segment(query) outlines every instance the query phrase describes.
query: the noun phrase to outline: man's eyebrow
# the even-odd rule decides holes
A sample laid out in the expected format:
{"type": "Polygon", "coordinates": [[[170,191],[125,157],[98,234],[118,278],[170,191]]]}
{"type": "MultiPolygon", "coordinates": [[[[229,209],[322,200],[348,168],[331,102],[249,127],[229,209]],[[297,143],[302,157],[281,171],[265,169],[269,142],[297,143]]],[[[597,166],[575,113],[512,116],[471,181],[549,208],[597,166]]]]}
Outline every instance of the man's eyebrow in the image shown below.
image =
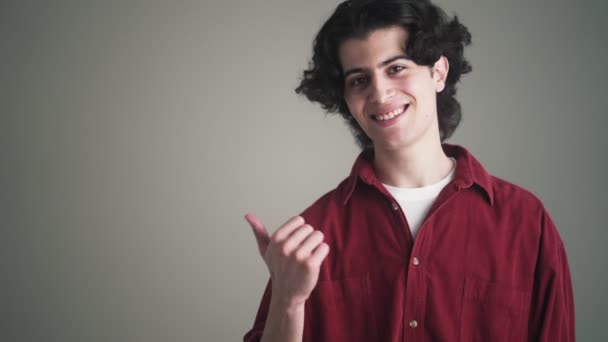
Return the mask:
{"type": "MultiPolygon", "coordinates": [[[[403,59],[411,62],[411,58],[406,55],[402,54],[403,55],[398,55],[390,58],[378,64],[378,68],[382,67],[395,61],[396,60],[403,59]]],[[[362,72],[366,69],[362,68],[353,68],[351,69],[350,69],[345,72],[343,77],[346,78],[351,74],[362,72]]]]}

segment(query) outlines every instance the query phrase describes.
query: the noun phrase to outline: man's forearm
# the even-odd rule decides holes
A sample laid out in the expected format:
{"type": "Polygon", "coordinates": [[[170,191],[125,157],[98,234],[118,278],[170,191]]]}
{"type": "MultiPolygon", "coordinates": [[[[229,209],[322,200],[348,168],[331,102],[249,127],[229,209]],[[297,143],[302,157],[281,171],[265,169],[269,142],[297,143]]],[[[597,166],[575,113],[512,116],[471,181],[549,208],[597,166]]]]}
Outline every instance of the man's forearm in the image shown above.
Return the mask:
{"type": "Polygon", "coordinates": [[[290,307],[287,304],[281,303],[273,297],[270,303],[269,310],[261,342],[302,342],[304,322],[304,303],[290,307]]]}

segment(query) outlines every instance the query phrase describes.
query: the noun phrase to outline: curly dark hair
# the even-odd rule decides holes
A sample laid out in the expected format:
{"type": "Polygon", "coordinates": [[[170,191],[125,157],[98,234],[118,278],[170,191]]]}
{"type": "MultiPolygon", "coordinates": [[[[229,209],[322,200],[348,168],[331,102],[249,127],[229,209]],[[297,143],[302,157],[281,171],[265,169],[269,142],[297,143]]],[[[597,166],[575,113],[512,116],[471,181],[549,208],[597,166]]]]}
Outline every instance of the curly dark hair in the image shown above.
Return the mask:
{"type": "Polygon", "coordinates": [[[467,28],[459,22],[456,15],[451,20],[444,11],[427,0],[347,0],[338,5],[335,11],[318,32],[313,45],[313,57],[303,75],[299,86],[295,89],[296,93],[305,95],[311,102],[318,102],[327,113],[340,113],[350,126],[358,144],[362,149],[373,148],[371,139],[366,135],[351,114],[344,99],[344,80],[338,54],[339,47],[346,40],[352,38],[364,38],[373,30],[399,25],[407,31],[409,36],[405,53],[418,65],[433,66],[442,54],[447,57],[450,66],[444,90],[437,94],[438,119],[441,141],[450,137],[460,122],[462,116],[460,103],[456,99],[456,84],[462,75],[470,72],[472,68],[469,62],[463,57],[464,46],[471,44],[471,35],[467,28]]]}

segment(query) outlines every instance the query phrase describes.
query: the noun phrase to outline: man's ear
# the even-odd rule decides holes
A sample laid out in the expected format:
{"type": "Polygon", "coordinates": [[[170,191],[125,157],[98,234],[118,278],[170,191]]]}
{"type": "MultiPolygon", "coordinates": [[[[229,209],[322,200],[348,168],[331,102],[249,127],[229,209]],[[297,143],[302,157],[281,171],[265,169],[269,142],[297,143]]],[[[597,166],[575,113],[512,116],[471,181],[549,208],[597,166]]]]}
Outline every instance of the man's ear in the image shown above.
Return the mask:
{"type": "Polygon", "coordinates": [[[448,58],[442,55],[435,63],[432,68],[433,72],[432,74],[436,89],[436,92],[442,92],[445,87],[449,70],[449,63],[448,58]]]}

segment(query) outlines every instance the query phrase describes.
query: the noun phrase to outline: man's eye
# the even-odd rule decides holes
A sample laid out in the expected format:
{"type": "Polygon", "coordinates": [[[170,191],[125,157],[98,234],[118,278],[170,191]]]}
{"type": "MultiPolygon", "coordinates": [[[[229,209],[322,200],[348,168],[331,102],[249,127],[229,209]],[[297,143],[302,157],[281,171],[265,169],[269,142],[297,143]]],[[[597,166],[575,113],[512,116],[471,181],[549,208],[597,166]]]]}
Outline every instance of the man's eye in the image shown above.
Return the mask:
{"type": "Polygon", "coordinates": [[[404,66],[396,65],[397,66],[393,66],[389,69],[390,73],[395,73],[400,71],[406,69],[404,66]]]}
{"type": "Polygon", "coordinates": [[[349,85],[354,87],[361,86],[365,84],[367,80],[366,77],[355,77],[350,80],[349,85]]]}

